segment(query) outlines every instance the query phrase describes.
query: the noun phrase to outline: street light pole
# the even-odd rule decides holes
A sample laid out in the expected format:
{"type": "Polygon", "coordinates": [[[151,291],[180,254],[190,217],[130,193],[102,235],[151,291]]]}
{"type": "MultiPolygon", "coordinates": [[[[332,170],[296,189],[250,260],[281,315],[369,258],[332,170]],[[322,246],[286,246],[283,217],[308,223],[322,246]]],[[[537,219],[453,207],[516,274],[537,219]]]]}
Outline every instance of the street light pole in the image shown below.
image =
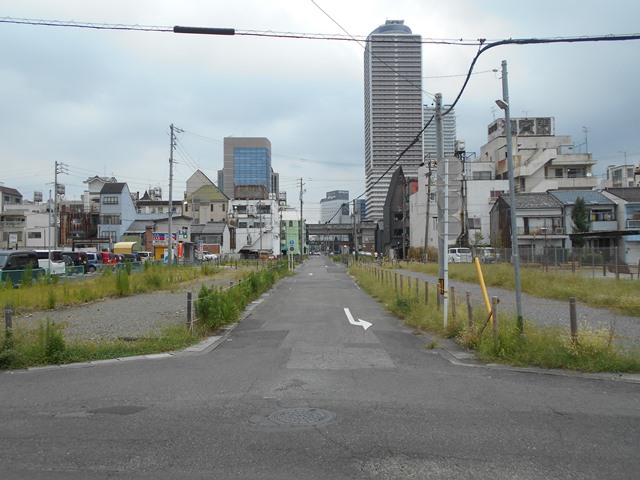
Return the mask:
{"type": "Polygon", "coordinates": [[[513,160],[511,123],[509,102],[507,68],[507,63],[505,59],[502,62],[502,79],[503,99],[495,102],[504,111],[505,117],[505,132],[506,138],[507,160],[510,201],[510,212],[512,255],[514,268],[517,317],[517,327],[521,334],[523,331],[523,321],[521,291],[517,225],[514,169],[513,160]]]}

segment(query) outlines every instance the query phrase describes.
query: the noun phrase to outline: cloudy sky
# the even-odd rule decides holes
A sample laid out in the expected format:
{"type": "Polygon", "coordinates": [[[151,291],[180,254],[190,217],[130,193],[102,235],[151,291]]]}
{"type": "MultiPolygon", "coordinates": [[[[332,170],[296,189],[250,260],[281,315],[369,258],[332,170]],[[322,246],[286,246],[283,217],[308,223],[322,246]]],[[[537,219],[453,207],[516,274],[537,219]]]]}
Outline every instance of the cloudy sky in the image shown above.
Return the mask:
{"type": "MultiPolygon", "coordinates": [[[[55,161],[66,163],[68,173],[60,176],[70,199],[80,199],[87,178],[96,175],[114,176],[136,192],[160,185],[167,199],[169,176],[169,124],[181,128],[174,168],[174,199],[181,199],[186,180],[198,167],[215,182],[223,159],[224,136],[265,136],[272,142],[273,168],[280,173],[281,189],[287,191],[290,204],[299,205],[299,178],[305,183],[304,214],[312,223],[319,219],[319,202],[328,190],[349,190],[352,199],[364,192],[363,47],[358,42],[281,38],[240,35],[228,37],[22,25],[0,22],[0,181],[31,199],[34,191],[42,191],[46,199],[54,179],[55,161]]],[[[362,38],[388,19],[401,19],[424,40],[546,38],[640,33],[640,3],[629,0],[580,0],[520,2],[457,0],[235,0],[231,2],[183,0],[90,1],[86,0],[2,0],[0,19],[11,18],[168,27],[179,25],[234,28],[239,31],[349,35],[362,38]]],[[[482,55],[456,109],[458,138],[466,140],[467,151],[478,152],[486,139],[486,126],[503,113],[494,104],[502,94],[499,70],[502,59],[508,61],[511,116],[555,116],[556,134],[571,135],[576,145],[593,153],[598,162],[596,173],[603,176],[607,165],[640,162],[640,107],[639,103],[640,41],[634,41],[497,47],[482,55]]],[[[442,93],[445,104],[455,99],[478,46],[423,45],[424,102],[432,103],[434,93],[442,93]]]]}

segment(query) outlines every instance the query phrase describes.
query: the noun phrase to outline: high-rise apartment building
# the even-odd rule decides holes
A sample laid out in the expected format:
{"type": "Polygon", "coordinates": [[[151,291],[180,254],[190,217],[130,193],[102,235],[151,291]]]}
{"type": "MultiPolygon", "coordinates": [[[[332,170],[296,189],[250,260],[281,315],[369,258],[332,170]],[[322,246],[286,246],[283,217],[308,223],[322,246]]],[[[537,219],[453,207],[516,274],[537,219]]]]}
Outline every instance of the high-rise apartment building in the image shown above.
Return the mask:
{"type": "Polygon", "coordinates": [[[277,199],[278,187],[278,175],[274,173],[271,164],[271,144],[268,138],[261,137],[224,137],[224,150],[223,169],[218,172],[218,187],[230,198],[270,198],[277,199]]]}
{"type": "MultiPolygon", "coordinates": [[[[431,121],[429,125],[425,130],[423,137],[425,159],[437,160],[436,149],[436,144],[437,140],[435,119],[431,120],[435,113],[435,106],[424,105],[424,125],[431,121]]],[[[442,125],[444,145],[444,153],[445,157],[449,157],[454,156],[456,149],[456,123],[455,110],[453,109],[446,115],[442,117],[442,125]]],[[[449,111],[450,105],[445,105],[441,108],[443,113],[449,111]]]]}
{"type": "Polygon", "coordinates": [[[398,160],[401,154],[414,140],[423,127],[422,74],[422,59],[421,36],[412,34],[411,29],[401,20],[388,20],[385,24],[378,27],[368,37],[364,56],[365,128],[365,177],[367,197],[366,209],[368,219],[376,221],[382,219],[384,205],[392,174],[399,165],[408,177],[416,177],[418,166],[423,162],[423,146],[422,137],[398,160]]]}

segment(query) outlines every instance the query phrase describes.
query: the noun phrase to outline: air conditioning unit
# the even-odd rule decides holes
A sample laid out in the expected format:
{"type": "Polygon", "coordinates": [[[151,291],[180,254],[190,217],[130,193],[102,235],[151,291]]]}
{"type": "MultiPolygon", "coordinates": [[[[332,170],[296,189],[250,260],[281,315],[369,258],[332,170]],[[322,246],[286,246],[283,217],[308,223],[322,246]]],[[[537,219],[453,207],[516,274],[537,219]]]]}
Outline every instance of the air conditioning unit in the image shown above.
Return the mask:
{"type": "Polygon", "coordinates": [[[565,231],[564,232],[564,228],[560,227],[556,227],[555,230],[555,234],[558,235],[564,235],[565,231]]]}
{"type": "Polygon", "coordinates": [[[542,234],[548,234],[550,233],[549,228],[545,227],[541,227],[539,231],[541,235],[542,234]]]}

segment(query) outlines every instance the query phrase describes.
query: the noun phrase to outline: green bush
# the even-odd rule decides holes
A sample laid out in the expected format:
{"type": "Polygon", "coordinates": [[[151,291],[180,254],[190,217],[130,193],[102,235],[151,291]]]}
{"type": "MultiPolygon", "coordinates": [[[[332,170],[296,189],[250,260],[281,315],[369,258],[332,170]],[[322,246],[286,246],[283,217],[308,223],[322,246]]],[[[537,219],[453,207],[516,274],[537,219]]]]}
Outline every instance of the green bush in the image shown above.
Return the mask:
{"type": "Polygon", "coordinates": [[[40,324],[38,332],[38,340],[39,352],[42,360],[47,363],[61,363],[64,361],[66,346],[60,327],[55,324],[52,320],[48,319],[45,325],[40,324]]]}
{"type": "Polygon", "coordinates": [[[123,269],[119,269],[116,274],[116,291],[119,296],[127,296],[130,292],[129,274],[128,274],[127,270],[123,269]]]}

